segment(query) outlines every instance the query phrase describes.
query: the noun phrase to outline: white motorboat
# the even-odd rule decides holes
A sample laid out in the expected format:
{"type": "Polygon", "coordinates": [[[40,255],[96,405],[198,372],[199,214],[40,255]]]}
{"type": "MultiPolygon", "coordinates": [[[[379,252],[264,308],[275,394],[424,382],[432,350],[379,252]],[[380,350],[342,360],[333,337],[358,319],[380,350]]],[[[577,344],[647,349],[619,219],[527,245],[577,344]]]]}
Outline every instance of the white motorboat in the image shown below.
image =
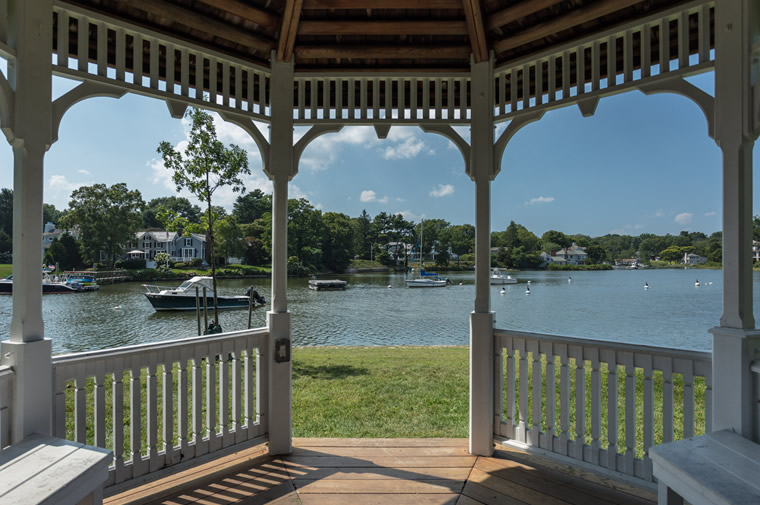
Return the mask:
{"type": "Polygon", "coordinates": [[[498,268],[494,268],[492,271],[492,274],[490,278],[490,285],[496,285],[517,284],[518,280],[509,275],[504,276],[498,268]]]}
{"type": "MultiPolygon", "coordinates": [[[[147,291],[145,295],[156,311],[196,310],[197,305],[203,306],[204,287],[205,289],[207,307],[213,307],[213,292],[212,277],[197,276],[183,282],[178,288],[164,288],[153,285],[143,285],[147,291]]],[[[265,304],[266,300],[254,290],[253,293],[246,293],[246,295],[228,296],[217,296],[218,309],[238,309],[247,308],[251,302],[252,295],[254,304],[265,304]]]]}

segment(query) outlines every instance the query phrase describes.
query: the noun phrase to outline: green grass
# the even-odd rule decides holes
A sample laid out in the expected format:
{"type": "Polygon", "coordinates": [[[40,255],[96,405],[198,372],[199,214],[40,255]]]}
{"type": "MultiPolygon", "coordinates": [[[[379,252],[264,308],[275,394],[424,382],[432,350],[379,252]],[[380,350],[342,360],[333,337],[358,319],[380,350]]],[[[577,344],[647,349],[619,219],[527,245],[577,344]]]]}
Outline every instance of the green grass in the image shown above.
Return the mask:
{"type": "Polygon", "coordinates": [[[386,266],[376,261],[372,261],[364,259],[353,259],[350,263],[349,268],[355,268],[359,269],[366,268],[386,268],[386,266]]]}
{"type": "Polygon", "coordinates": [[[6,277],[12,273],[12,264],[0,264],[0,278],[4,278],[6,277]]]}

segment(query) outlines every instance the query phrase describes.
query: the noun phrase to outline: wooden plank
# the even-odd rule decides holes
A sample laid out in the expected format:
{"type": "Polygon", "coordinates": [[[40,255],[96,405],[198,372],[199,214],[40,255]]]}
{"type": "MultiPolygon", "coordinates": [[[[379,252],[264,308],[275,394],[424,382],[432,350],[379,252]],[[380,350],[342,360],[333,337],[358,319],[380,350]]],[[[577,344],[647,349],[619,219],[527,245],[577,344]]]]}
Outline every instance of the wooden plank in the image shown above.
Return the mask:
{"type": "Polygon", "coordinates": [[[283,460],[290,466],[317,468],[338,467],[345,467],[352,466],[364,468],[377,466],[384,467],[404,468],[425,467],[461,467],[474,465],[476,457],[472,456],[433,457],[427,456],[398,457],[392,456],[373,456],[360,459],[347,457],[333,456],[322,457],[318,456],[284,456],[283,460]]]}
{"type": "Polygon", "coordinates": [[[299,24],[303,0],[286,0],[280,27],[280,35],[277,50],[277,57],[278,61],[290,61],[292,56],[295,43],[295,39],[299,28],[299,24]]]}
{"type": "Polygon", "coordinates": [[[313,480],[295,479],[293,483],[299,494],[321,494],[325,493],[348,494],[368,493],[389,495],[398,494],[427,494],[450,493],[460,493],[466,480],[428,480],[424,481],[403,479],[385,480],[372,479],[368,480],[313,480]]]}
{"type": "Polygon", "coordinates": [[[524,0],[516,4],[494,13],[488,16],[487,25],[487,30],[492,31],[512,22],[516,21],[547,8],[551,7],[561,2],[561,0],[524,0]]]}
{"type": "Polygon", "coordinates": [[[201,2],[228,12],[234,15],[257,24],[270,28],[275,28],[279,25],[279,20],[277,16],[263,9],[257,8],[246,3],[240,0],[198,0],[201,2]]]}
{"type": "Polygon", "coordinates": [[[523,30],[517,34],[494,42],[492,46],[495,52],[499,54],[515,48],[544,38],[565,30],[631,6],[641,2],[638,0],[602,0],[585,7],[577,8],[564,15],[547,22],[539,24],[523,30]]]}
{"type": "MultiPolygon", "coordinates": [[[[288,502],[291,503],[300,503],[303,505],[356,505],[385,503],[378,495],[370,494],[312,494],[308,495],[298,496],[301,502],[288,502]]],[[[394,505],[458,505],[456,504],[468,505],[482,503],[475,501],[465,502],[457,501],[460,495],[456,494],[411,494],[403,495],[400,494],[392,496],[392,500],[387,500],[394,505]]]]}
{"type": "Polygon", "coordinates": [[[294,53],[297,59],[387,59],[468,59],[472,49],[468,46],[437,46],[433,45],[407,46],[369,46],[357,45],[348,47],[342,46],[301,45],[294,48],[294,53]]]}
{"type": "Polygon", "coordinates": [[[397,480],[401,479],[412,480],[466,480],[472,469],[471,465],[463,467],[446,467],[416,468],[412,471],[406,468],[359,468],[355,467],[337,468],[319,468],[312,470],[300,470],[294,467],[287,468],[289,474],[293,479],[310,480],[319,480],[323,479],[334,480],[397,480]]]}
{"type": "Polygon", "coordinates": [[[467,29],[471,45],[473,57],[476,64],[488,60],[488,48],[486,40],[482,13],[479,0],[462,0],[465,16],[467,29]]]}
{"type": "Polygon", "coordinates": [[[303,21],[298,26],[298,35],[315,36],[364,35],[386,36],[399,35],[468,35],[468,26],[466,22],[455,20],[423,21],[410,21],[406,20],[384,21],[355,20],[349,21],[303,21]]]}
{"type": "Polygon", "coordinates": [[[378,9],[451,9],[458,10],[462,8],[461,0],[304,0],[303,9],[315,10],[316,9],[338,9],[355,10],[378,9]]]}
{"type": "Polygon", "coordinates": [[[539,503],[543,505],[567,505],[566,501],[558,499],[535,490],[516,482],[496,477],[491,474],[475,468],[470,475],[468,483],[472,482],[488,488],[505,497],[509,497],[525,503],[539,503]]]}
{"type": "Polygon", "coordinates": [[[430,456],[444,457],[457,456],[468,456],[470,455],[467,447],[446,447],[430,446],[408,447],[363,447],[359,446],[349,447],[340,446],[330,447],[308,448],[295,446],[290,456],[332,456],[355,457],[364,458],[364,457],[387,456],[407,457],[430,456]]]}
{"type": "Polygon", "coordinates": [[[476,502],[488,505],[525,505],[525,502],[506,495],[502,495],[487,487],[469,480],[465,485],[462,494],[463,496],[476,502]]]}
{"type": "Polygon", "coordinates": [[[370,439],[360,438],[301,438],[297,437],[293,439],[293,448],[302,447],[397,447],[402,448],[425,447],[448,447],[467,448],[469,443],[467,438],[426,438],[422,439],[418,438],[370,439]]]}

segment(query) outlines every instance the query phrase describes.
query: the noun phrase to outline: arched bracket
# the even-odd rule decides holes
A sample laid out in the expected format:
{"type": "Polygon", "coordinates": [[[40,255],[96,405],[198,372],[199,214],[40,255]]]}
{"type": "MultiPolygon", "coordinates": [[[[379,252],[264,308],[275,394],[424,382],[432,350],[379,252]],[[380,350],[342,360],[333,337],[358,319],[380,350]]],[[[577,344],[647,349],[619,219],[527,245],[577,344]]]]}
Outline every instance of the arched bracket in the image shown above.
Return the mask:
{"type": "Polygon", "coordinates": [[[15,118],[14,114],[15,110],[15,94],[4,74],[0,71],[0,127],[10,143],[13,139],[13,131],[15,118]]]}
{"type": "Polygon", "coordinates": [[[58,139],[59,126],[65,113],[74,105],[79,102],[86,99],[96,97],[106,97],[119,99],[127,93],[127,90],[114,86],[106,84],[87,81],[69,91],[54,101],[52,105],[52,135],[51,144],[56,142],[58,139]]]}
{"type": "Polygon", "coordinates": [[[262,162],[262,167],[265,173],[269,174],[269,162],[270,144],[251,119],[244,116],[223,112],[219,112],[220,116],[224,121],[232,123],[240,127],[249,134],[257,145],[259,149],[262,162]]]}
{"type": "Polygon", "coordinates": [[[598,96],[581,100],[576,103],[583,117],[590,117],[594,115],[600,99],[598,96]]]}
{"type": "Polygon", "coordinates": [[[297,141],[293,149],[293,164],[289,180],[292,180],[297,174],[301,156],[308,145],[314,140],[320,136],[329,133],[337,133],[345,126],[342,124],[325,124],[323,125],[314,125],[297,141]]]}
{"type": "Polygon", "coordinates": [[[650,84],[645,84],[638,86],[639,91],[647,95],[662,93],[675,93],[690,99],[701,109],[707,121],[709,137],[714,139],[714,106],[715,98],[682,78],[673,78],[650,84]]]}
{"type": "Polygon", "coordinates": [[[433,133],[441,135],[452,141],[459,150],[463,157],[464,161],[466,174],[471,177],[470,156],[470,146],[451,126],[445,125],[419,125],[420,129],[426,133],[433,133]]]}
{"type": "Polygon", "coordinates": [[[511,139],[522,127],[539,120],[543,117],[545,111],[538,111],[521,115],[514,118],[498,138],[494,145],[494,167],[492,180],[500,172],[502,159],[505,150],[508,143],[511,139]]]}
{"type": "Polygon", "coordinates": [[[165,100],[170,113],[171,117],[175,119],[181,119],[183,118],[188,107],[188,104],[186,103],[174,100],[165,100]]]}

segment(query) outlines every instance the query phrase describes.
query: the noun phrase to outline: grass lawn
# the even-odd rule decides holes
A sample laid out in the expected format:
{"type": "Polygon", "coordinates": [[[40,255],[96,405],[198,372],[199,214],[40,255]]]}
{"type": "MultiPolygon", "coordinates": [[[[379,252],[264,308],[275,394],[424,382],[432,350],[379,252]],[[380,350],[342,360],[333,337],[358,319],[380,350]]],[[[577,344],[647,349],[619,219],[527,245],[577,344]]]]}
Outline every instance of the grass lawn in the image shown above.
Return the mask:
{"type": "Polygon", "coordinates": [[[12,264],[0,264],[0,278],[4,278],[6,277],[12,273],[12,264]]]}

